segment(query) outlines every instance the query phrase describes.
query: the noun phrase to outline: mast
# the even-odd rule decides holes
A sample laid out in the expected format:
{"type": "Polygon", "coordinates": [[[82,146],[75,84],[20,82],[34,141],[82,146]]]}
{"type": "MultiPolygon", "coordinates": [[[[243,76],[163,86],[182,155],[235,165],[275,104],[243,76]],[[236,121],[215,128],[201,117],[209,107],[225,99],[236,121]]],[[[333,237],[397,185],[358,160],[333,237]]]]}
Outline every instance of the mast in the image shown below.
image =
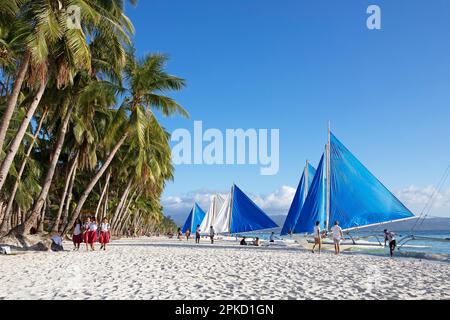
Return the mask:
{"type": "Polygon", "coordinates": [[[304,172],[304,193],[303,198],[305,202],[309,189],[308,191],[309,184],[308,175],[309,170],[308,169],[308,160],[306,160],[306,164],[304,172]]]}
{"type": "Polygon", "coordinates": [[[328,126],[327,142],[326,149],[326,225],[325,229],[328,230],[329,228],[330,206],[330,144],[331,136],[330,123],[329,121],[328,126]]]}
{"type": "Polygon", "coordinates": [[[231,190],[230,206],[229,210],[230,214],[229,220],[229,224],[228,229],[229,227],[229,232],[231,235],[231,221],[232,217],[233,203],[234,190],[235,184],[233,183],[231,190]]]}

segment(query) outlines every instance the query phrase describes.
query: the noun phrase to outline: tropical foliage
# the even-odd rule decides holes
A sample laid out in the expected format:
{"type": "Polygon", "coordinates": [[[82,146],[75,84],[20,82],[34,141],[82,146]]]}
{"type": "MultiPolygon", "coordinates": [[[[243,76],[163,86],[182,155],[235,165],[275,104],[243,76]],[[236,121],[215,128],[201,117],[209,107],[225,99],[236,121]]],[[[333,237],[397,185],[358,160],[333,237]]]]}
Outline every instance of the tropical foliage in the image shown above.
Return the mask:
{"type": "Polygon", "coordinates": [[[49,232],[70,233],[76,219],[86,215],[109,219],[114,234],[120,235],[130,228],[139,228],[147,232],[155,231],[164,232],[172,230],[175,226],[172,220],[163,216],[160,198],[167,181],[173,179],[169,135],[159,122],[155,113],[165,116],[176,114],[188,117],[187,111],[168,95],[172,92],[181,90],[185,85],[184,80],[166,72],[167,57],[160,54],[150,54],[142,58],[136,57],[131,38],[134,32],[133,25],[124,12],[125,2],[120,0],[9,0],[0,2],[0,201],[0,235],[13,234],[21,236],[36,232],[49,232]],[[70,25],[71,14],[69,9],[75,6],[80,9],[79,29],[70,25]]]}

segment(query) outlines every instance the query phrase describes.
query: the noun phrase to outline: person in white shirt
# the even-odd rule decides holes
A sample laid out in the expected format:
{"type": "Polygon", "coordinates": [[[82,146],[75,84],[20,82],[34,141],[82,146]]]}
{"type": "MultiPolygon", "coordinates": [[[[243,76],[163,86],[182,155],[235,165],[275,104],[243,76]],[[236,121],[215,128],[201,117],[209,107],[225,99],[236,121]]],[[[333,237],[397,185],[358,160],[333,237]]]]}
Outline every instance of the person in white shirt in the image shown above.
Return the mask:
{"type": "Polygon", "coordinates": [[[110,226],[108,222],[107,218],[103,218],[102,223],[100,227],[100,234],[99,241],[101,244],[100,250],[106,250],[106,244],[109,243],[110,239],[110,226]]]}
{"type": "Polygon", "coordinates": [[[94,251],[95,250],[94,245],[97,240],[97,232],[98,226],[96,222],[95,218],[92,218],[92,222],[89,225],[88,238],[88,242],[90,245],[92,251],[94,251]]]}
{"type": "Polygon", "coordinates": [[[215,243],[214,242],[214,240],[215,232],[213,226],[211,226],[210,229],[210,234],[211,244],[215,243]]]}
{"type": "Polygon", "coordinates": [[[319,254],[321,251],[321,234],[320,225],[320,221],[316,221],[316,222],[313,233],[314,240],[314,244],[312,249],[312,253],[314,253],[314,251],[317,244],[319,248],[319,254]]]}
{"type": "Polygon", "coordinates": [[[390,254],[391,259],[393,256],[396,245],[395,233],[394,235],[394,233],[385,229],[384,232],[384,245],[386,248],[386,242],[390,243],[389,244],[390,254]]]}
{"type": "Polygon", "coordinates": [[[276,233],[272,232],[269,238],[269,242],[272,243],[274,243],[274,240],[275,234],[276,233]]]}
{"type": "Polygon", "coordinates": [[[335,253],[337,256],[340,252],[340,243],[342,236],[343,238],[343,233],[338,221],[335,221],[333,228],[332,226],[333,240],[335,249],[335,253]]]}
{"type": "Polygon", "coordinates": [[[83,241],[82,232],[82,228],[83,228],[81,220],[78,218],[77,217],[74,228],[72,238],[74,246],[74,249],[72,250],[79,250],[81,242],[83,241]]]}

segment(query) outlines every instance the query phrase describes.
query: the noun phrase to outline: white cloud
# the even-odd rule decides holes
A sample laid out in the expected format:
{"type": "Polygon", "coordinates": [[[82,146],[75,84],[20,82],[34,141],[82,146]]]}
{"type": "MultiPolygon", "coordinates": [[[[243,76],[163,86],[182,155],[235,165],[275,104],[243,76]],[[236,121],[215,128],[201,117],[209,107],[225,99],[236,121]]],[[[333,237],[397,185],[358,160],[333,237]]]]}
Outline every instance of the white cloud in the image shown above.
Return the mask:
{"type": "Polygon", "coordinates": [[[262,209],[269,214],[287,214],[296,190],[295,188],[288,186],[283,186],[269,194],[263,195],[251,195],[252,200],[262,209]]]}
{"type": "Polygon", "coordinates": [[[394,194],[410,209],[416,214],[418,215],[422,212],[424,208],[429,202],[431,197],[433,197],[432,205],[431,210],[429,214],[432,216],[439,216],[450,217],[450,188],[446,188],[441,190],[437,193],[435,186],[429,186],[421,188],[413,185],[398,191],[394,194]]]}

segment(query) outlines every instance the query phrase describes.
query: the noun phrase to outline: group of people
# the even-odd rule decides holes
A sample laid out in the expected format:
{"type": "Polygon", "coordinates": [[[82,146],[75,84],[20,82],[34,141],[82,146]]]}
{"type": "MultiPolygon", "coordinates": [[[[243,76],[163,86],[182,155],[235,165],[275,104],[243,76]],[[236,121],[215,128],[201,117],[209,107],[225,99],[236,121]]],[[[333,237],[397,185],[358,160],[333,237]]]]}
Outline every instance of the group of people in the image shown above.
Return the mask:
{"type": "MultiPolygon", "coordinates": [[[[339,226],[339,222],[335,221],[333,226],[331,230],[336,255],[340,255],[340,244],[343,237],[343,229],[339,226]]],[[[314,244],[312,250],[313,254],[317,245],[320,253],[321,249],[321,239],[326,236],[326,231],[322,233],[320,227],[320,223],[318,220],[315,225],[313,233],[314,239],[314,244]]],[[[390,256],[393,257],[394,252],[396,245],[395,234],[387,229],[384,229],[384,247],[388,242],[390,251],[390,256]]]]}
{"type": "Polygon", "coordinates": [[[240,245],[247,245],[260,246],[261,244],[259,237],[256,237],[254,241],[247,241],[247,238],[245,237],[244,236],[240,242],[240,245]]]}
{"type": "MultiPolygon", "coordinates": [[[[195,233],[195,243],[198,244],[200,243],[201,236],[201,232],[200,225],[197,225],[195,233]]],[[[212,245],[213,243],[214,245],[214,238],[216,234],[214,229],[213,226],[210,226],[209,237],[212,245]]],[[[182,239],[182,232],[181,228],[178,228],[177,233],[177,239],[181,241],[182,239]]],[[[191,231],[189,229],[185,231],[186,240],[189,241],[191,235],[191,231]]]]}
{"type": "Polygon", "coordinates": [[[93,252],[95,249],[95,243],[98,241],[101,245],[100,250],[106,250],[106,244],[110,242],[110,226],[106,217],[105,219],[104,217],[99,227],[96,221],[95,217],[87,217],[84,223],[78,218],[76,221],[73,231],[73,238],[74,250],[79,250],[82,242],[86,243],[86,249],[88,252],[90,248],[93,252]]]}

